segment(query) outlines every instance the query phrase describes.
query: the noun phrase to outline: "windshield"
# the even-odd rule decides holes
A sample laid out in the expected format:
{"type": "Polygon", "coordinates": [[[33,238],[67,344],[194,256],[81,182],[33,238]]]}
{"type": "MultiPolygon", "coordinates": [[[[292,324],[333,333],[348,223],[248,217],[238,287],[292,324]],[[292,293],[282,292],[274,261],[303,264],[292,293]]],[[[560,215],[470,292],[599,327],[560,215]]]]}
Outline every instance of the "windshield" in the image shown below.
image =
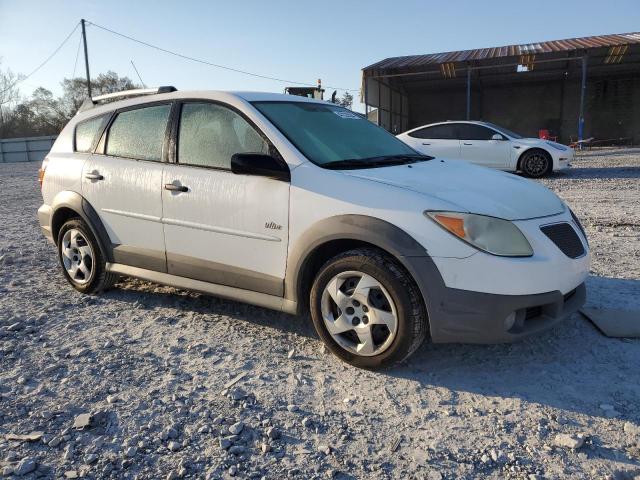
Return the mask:
{"type": "Polygon", "coordinates": [[[293,101],[266,102],[253,102],[254,106],[278,128],[309,160],[318,165],[327,168],[364,168],[425,160],[429,158],[421,155],[388,132],[358,114],[344,108],[330,104],[293,101]]]}
{"type": "Polygon", "coordinates": [[[515,132],[509,130],[505,128],[494,124],[489,122],[486,122],[487,125],[500,132],[508,136],[516,139],[520,139],[524,138],[523,136],[515,132]]]}

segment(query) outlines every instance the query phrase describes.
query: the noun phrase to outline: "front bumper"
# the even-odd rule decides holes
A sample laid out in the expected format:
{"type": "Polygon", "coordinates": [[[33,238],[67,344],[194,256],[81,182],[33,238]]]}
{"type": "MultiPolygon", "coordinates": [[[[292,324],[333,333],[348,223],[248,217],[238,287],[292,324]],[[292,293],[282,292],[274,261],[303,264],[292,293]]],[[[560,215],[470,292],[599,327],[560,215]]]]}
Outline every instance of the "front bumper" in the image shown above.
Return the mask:
{"type": "Polygon", "coordinates": [[[568,150],[566,151],[559,152],[559,154],[555,155],[554,164],[554,170],[563,170],[571,167],[571,163],[574,158],[574,150],[568,147],[568,150]]]}
{"type": "Polygon", "coordinates": [[[431,339],[435,343],[501,343],[512,342],[552,327],[578,310],[586,302],[586,287],[583,281],[564,294],[559,290],[543,293],[524,295],[509,295],[479,292],[447,287],[431,257],[405,257],[406,264],[416,280],[425,300],[428,313],[431,339]]]}
{"type": "Polygon", "coordinates": [[[565,295],[558,291],[541,294],[511,296],[482,293],[451,289],[446,289],[445,296],[432,310],[430,314],[431,335],[434,342],[491,343],[502,343],[511,342],[550,328],[577,311],[586,301],[586,288],[584,282],[565,295]]]}

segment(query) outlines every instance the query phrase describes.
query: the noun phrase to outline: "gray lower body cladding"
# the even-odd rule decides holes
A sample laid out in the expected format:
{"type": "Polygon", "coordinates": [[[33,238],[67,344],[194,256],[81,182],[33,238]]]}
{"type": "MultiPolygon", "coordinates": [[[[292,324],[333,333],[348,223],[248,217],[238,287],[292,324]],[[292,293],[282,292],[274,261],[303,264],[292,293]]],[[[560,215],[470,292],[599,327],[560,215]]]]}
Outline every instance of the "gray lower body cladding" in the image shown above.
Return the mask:
{"type": "Polygon", "coordinates": [[[437,268],[430,257],[405,257],[403,262],[413,275],[421,289],[428,310],[431,339],[435,343],[504,343],[516,341],[529,335],[548,329],[577,311],[586,302],[586,288],[584,282],[565,295],[558,291],[527,295],[505,295],[484,293],[450,288],[445,285],[437,268]]]}
{"type": "MultiPolygon", "coordinates": [[[[366,233],[372,231],[383,232],[392,230],[375,243],[395,255],[414,278],[422,293],[428,312],[431,339],[437,343],[497,343],[514,341],[552,326],[578,310],[586,301],[586,289],[584,283],[565,295],[558,291],[529,295],[502,295],[468,291],[446,287],[438,269],[432,259],[423,253],[423,249],[397,228],[378,220],[377,229],[369,229],[361,235],[352,234],[351,238],[367,238],[366,233]]],[[[172,284],[216,295],[293,313],[298,311],[299,305],[295,279],[288,281],[291,294],[282,298],[282,280],[241,276],[230,282],[229,272],[218,265],[201,265],[200,271],[193,271],[193,262],[184,262],[183,269],[174,273],[180,276],[166,274],[166,266],[137,265],[146,269],[138,268],[119,272],[161,283],[172,284]]],[[[69,203],[89,224],[97,238],[108,244],[106,232],[90,205],[76,194],[69,203]]],[[[37,212],[44,236],[54,241],[51,229],[51,209],[44,206],[37,212]]],[[[122,263],[137,266],[131,258],[121,258],[122,263]]],[[[108,259],[114,255],[110,248],[106,253],[108,259]]],[[[348,216],[348,220],[354,220],[354,216],[348,216]]],[[[348,225],[358,225],[352,221],[348,225]]]]}

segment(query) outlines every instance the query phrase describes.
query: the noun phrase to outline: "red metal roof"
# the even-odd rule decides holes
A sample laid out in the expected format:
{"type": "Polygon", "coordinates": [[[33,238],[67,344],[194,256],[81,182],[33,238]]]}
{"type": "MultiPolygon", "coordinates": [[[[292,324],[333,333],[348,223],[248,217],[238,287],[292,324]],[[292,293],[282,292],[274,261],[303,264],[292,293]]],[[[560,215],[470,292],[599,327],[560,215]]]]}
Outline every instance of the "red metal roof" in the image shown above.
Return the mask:
{"type": "Polygon", "coordinates": [[[634,44],[640,44],[640,32],[615,34],[556,40],[526,44],[438,53],[387,58],[364,68],[363,73],[391,74],[414,71],[421,66],[454,62],[461,62],[519,56],[529,54],[542,54],[558,52],[566,52],[578,50],[634,44]]]}

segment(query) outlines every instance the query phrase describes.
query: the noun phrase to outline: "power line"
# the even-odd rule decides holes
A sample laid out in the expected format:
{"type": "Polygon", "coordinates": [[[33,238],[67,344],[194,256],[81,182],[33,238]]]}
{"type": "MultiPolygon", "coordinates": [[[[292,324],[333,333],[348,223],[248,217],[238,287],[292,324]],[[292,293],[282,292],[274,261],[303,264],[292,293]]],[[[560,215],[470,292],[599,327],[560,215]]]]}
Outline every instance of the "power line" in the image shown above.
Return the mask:
{"type": "MultiPolygon", "coordinates": [[[[184,59],[214,67],[242,74],[264,79],[276,81],[288,84],[294,84],[306,86],[315,86],[315,84],[303,82],[299,82],[255,73],[235,68],[214,63],[193,57],[169,50],[132,37],[115,31],[103,26],[87,21],[87,23],[105,31],[137,43],[163,52],[184,59]]],[[[332,86],[326,86],[326,88],[344,91],[359,91],[359,89],[349,89],[332,86]]]]}
{"type": "Polygon", "coordinates": [[[77,66],[77,62],[79,57],[80,48],[82,43],[82,35],[80,35],[79,38],[74,65],[73,73],[71,77],[71,79],[74,79],[75,77],[76,70],[77,66]]]}
{"type": "Polygon", "coordinates": [[[73,29],[56,49],[40,64],[32,71],[27,75],[17,80],[4,90],[0,94],[3,94],[11,89],[16,85],[23,82],[33,75],[38,71],[56,55],[60,50],[67,42],[75,32],[79,26],[79,22],[77,22],[73,29]]]}

